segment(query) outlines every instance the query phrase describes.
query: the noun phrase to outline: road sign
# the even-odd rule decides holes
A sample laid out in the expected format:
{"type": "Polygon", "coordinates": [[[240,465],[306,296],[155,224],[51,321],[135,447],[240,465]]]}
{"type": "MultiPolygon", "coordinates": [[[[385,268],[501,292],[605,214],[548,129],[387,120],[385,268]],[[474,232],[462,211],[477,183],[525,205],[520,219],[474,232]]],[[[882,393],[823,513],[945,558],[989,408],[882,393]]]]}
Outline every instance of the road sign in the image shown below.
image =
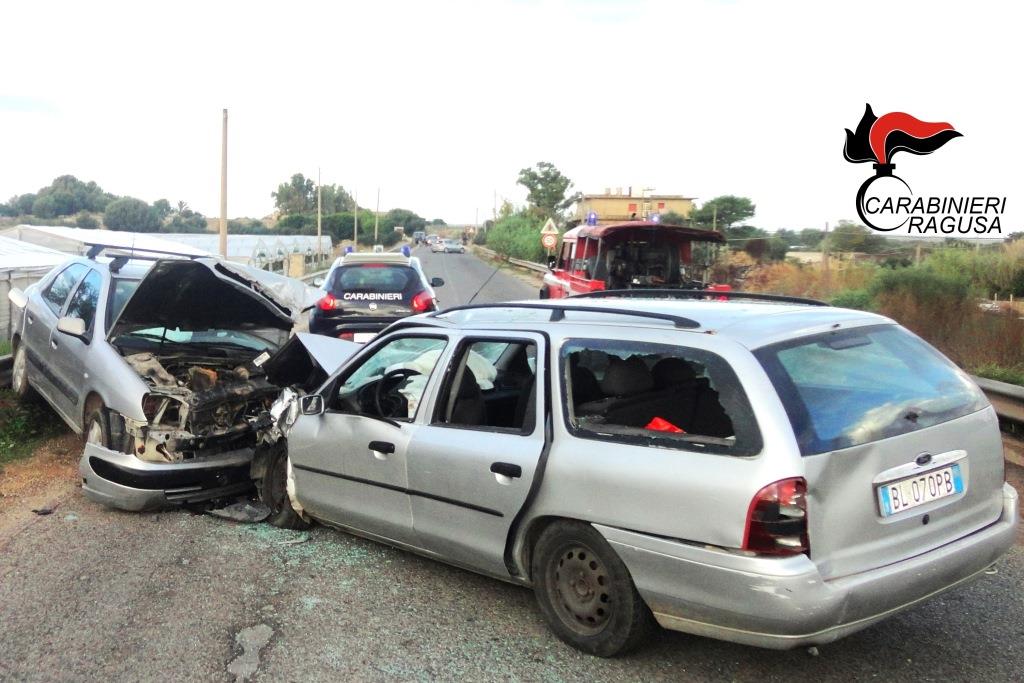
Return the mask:
{"type": "Polygon", "coordinates": [[[554,219],[549,218],[546,222],[541,230],[541,234],[549,234],[558,235],[558,230],[553,220],[554,219]]]}
{"type": "Polygon", "coordinates": [[[553,250],[557,244],[557,234],[548,233],[544,233],[541,237],[541,243],[544,248],[549,250],[553,250]]]}

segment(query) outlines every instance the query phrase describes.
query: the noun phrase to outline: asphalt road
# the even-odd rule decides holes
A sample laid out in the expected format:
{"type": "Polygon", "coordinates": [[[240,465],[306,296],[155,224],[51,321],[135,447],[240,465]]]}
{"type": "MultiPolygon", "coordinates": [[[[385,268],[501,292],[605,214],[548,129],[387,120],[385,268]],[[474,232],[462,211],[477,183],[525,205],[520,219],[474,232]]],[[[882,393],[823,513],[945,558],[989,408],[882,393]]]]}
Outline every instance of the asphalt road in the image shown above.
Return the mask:
{"type": "Polygon", "coordinates": [[[445,280],[445,285],[435,289],[442,308],[471,303],[488,303],[513,300],[536,299],[538,295],[539,285],[529,282],[526,276],[506,265],[499,268],[470,254],[454,254],[432,253],[428,247],[422,246],[414,250],[413,254],[421,259],[421,264],[427,277],[440,277],[445,280]]]}
{"type": "MultiPolygon", "coordinates": [[[[1001,681],[1024,679],[1024,548],[1019,545],[999,563],[998,572],[821,650],[819,654],[766,651],[669,632],[659,633],[636,654],[611,661],[586,656],[562,644],[547,631],[529,591],[318,526],[310,532],[282,531],[266,525],[238,524],[184,511],[136,514],[108,510],[83,499],[70,470],[51,490],[55,513],[37,518],[23,509],[0,533],[0,680],[205,680],[433,680],[652,681],[657,680],[818,681],[822,680],[1001,681]]],[[[427,273],[447,279],[439,293],[444,304],[464,303],[494,269],[470,256],[422,255],[427,273]]],[[[480,296],[518,298],[533,292],[531,284],[499,272],[480,296]]]]}

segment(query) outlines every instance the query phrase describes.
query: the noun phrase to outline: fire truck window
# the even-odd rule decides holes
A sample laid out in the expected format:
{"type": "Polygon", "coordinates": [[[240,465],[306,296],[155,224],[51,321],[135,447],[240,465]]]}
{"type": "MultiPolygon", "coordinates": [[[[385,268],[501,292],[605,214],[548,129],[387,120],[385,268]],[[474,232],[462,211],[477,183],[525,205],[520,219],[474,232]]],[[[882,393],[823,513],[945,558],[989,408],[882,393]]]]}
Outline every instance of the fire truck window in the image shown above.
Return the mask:
{"type": "Polygon", "coordinates": [[[569,262],[571,256],[572,242],[564,242],[562,246],[562,250],[557,264],[559,268],[564,269],[568,268],[569,262]]]}

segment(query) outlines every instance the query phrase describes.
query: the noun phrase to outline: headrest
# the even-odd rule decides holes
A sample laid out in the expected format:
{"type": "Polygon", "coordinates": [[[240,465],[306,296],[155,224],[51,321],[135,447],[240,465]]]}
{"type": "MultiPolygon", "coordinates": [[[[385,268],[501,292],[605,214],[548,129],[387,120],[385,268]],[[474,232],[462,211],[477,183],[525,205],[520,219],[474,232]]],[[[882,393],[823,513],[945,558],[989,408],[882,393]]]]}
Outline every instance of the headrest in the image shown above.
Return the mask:
{"type": "Polygon", "coordinates": [[[653,378],[643,361],[638,358],[631,358],[626,361],[613,362],[606,371],[601,381],[601,388],[603,393],[610,396],[627,396],[650,390],[654,385],[653,378]]]}
{"type": "Polygon", "coordinates": [[[669,357],[658,361],[653,368],[654,381],[658,388],[663,388],[694,381],[696,378],[696,373],[692,366],[686,361],[682,359],[673,357],[669,357]]]}

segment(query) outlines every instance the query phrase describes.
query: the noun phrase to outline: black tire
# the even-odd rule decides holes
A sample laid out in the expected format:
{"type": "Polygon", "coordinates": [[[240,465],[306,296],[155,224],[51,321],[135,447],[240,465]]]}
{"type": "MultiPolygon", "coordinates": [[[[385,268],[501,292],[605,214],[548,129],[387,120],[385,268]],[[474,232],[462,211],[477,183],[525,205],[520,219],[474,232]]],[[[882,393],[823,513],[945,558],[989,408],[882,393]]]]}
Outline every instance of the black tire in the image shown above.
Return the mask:
{"type": "Polygon", "coordinates": [[[553,523],[544,530],[533,549],[532,574],[535,594],[541,610],[550,627],[562,641],[587,653],[603,657],[614,657],[635,648],[650,632],[654,622],[652,614],[637,591],[626,567],[611,547],[591,525],[565,520],[553,523]]]}
{"type": "Polygon", "coordinates": [[[21,400],[26,400],[34,397],[35,393],[28,381],[28,367],[27,352],[23,342],[19,343],[12,362],[11,387],[14,394],[21,400]]]}
{"type": "Polygon", "coordinates": [[[110,438],[108,417],[102,405],[99,405],[90,410],[85,416],[83,423],[82,439],[84,443],[94,443],[105,448],[110,448],[110,438]]]}
{"type": "Polygon", "coordinates": [[[266,521],[279,528],[298,530],[307,529],[312,525],[297,514],[291,504],[287,491],[287,446],[285,440],[280,440],[274,446],[269,458],[264,476],[257,483],[257,488],[261,501],[270,508],[271,513],[266,521]]]}

